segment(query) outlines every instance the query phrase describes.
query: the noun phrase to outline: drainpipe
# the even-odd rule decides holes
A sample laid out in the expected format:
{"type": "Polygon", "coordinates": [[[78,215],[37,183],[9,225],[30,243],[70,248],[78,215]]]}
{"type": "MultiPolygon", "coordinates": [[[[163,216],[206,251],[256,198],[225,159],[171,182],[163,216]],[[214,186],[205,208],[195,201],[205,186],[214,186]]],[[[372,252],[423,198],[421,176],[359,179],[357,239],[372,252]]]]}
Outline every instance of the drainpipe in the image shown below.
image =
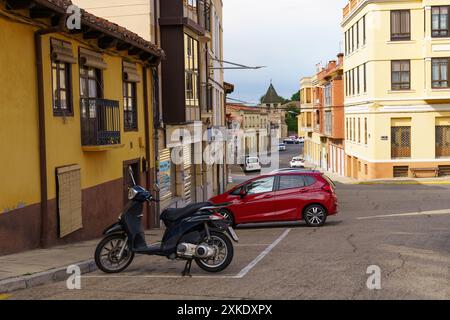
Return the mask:
{"type": "MultiPolygon", "coordinates": [[[[150,134],[149,119],[148,86],[148,69],[144,64],[143,69],[143,84],[144,88],[143,92],[144,98],[145,135],[145,146],[146,144],[145,150],[147,166],[146,175],[146,180],[147,189],[151,191],[153,187],[151,184],[150,159],[150,145],[149,132],[150,134]]],[[[152,229],[154,226],[154,219],[151,219],[152,213],[152,206],[147,203],[147,229],[152,229]]]]}
{"type": "Polygon", "coordinates": [[[67,15],[65,15],[61,18],[59,26],[44,29],[40,29],[34,32],[36,65],[37,77],[37,88],[39,123],[39,150],[40,172],[40,194],[41,202],[40,206],[41,212],[41,225],[40,246],[45,248],[47,245],[46,235],[48,234],[48,200],[47,177],[46,141],[45,107],[44,84],[42,45],[42,36],[49,34],[63,31],[67,15]]]}

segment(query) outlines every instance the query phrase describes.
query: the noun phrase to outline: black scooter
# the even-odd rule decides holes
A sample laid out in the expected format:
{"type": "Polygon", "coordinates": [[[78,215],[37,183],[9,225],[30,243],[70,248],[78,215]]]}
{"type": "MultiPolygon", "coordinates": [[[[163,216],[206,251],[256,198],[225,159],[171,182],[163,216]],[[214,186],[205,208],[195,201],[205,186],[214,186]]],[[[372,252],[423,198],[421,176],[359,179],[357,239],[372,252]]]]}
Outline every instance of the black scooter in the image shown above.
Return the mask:
{"type": "Polygon", "coordinates": [[[105,237],[98,245],[95,252],[95,262],[99,269],[106,273],[118,273],[124,271],[133,261],[135,254],[154,255],[162,256],[172,260],[186,260],[186,265],[182,275],[189,275],[193,259],[201,269],[210,272],[221,272],[233,261],[233,246],[230,237],[238,243],[239,239],[232,227],[228,225],[224,217],[217,212],[227,205],[214,205],[208,202],[189,205],[181,209],[167,209],[161,214],[161,218],[167,228],[165,232],[161,243],[148,246],[146,242],[142,223],[144,202],[156,202],[150,192],[141,187],[136,185],[132,169],[128,168],[134,186],[130,188],[128,197],[130,201],[116,223],[107,228],[104,232],[105,237]]]}

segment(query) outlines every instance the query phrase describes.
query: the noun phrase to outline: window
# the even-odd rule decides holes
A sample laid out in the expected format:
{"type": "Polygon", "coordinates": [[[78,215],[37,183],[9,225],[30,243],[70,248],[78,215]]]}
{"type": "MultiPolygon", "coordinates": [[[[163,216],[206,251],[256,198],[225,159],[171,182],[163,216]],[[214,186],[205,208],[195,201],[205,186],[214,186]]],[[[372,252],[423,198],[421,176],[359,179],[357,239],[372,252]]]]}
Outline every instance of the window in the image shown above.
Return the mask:
{"type": "Polygon", "coordinates": [[[367,44],[366,43],[366,16],[363,16],[362,20],[363,28],[363,45],[367,44]]]}
{"type": "Polygon", "coordinates": [[[409,40],[411,39],[410,30],[410,10],[397,10],[395,11],[391,11],[391,41],[396,41],[409,40]]]}
{"type": "Polygon", "coordinates": [[[345,74],[345,88],[346,96],[350,95],[349,94],[349,87],[348,82],[349,84],[348,70],[345,74]]]}
{"type": "Polygon", "coordinates": [[[352,87],[351,92],[352,90],[352,95],[356,94],[355,93],[355,69],[352,69],[351,72],[352,83],[351,85],[352,87]]]}
{"type": "Polygon", "coordinates": [[[360,94],[360,66],[358,66],[356,70],[357,76],[357,94],[360,94]]]}
{"type": "Polygon", "coordinates": [[[332,87],[331,83],[329,83],[325,86],[324,90],[325,102],[325,106],[328,107],[332,106],[332,87]]]}
{"type": "Polygon", "coordinates": [[[199,105],[199,89],[198,62],[199,64],[198,55],[198,41],[189,36],[185,33],[185,62],[185,97],[187,106],[194,106],[194,107],[199,105]]]}
{"type": "Polygon", "coordinates": [[[361,143],[361,118],[358,118],[358,125],[357,129],[358,135],[358,143],[361,143]]]}
{"type": "Polygon", "coordinates": [[[103,92],[102,77],[101,70],[92,67],[82,66],[80,69],[80,94],[82,98],[101,98],[103,95],[102,90],[103,92]]]}
{"type": "Polygon", "coordinates": [[[364,144],[367,145],[368,143],[368,122],[367,118],[364,118],[364,144]]]}
{"type": "Polygon", "coordinates": [[[273,191],[274,183],[274,177],[267,177],[269,178],[265,178],[254,181],[248,184],[246,187],[247,194],[251,195],[252,194],[258,194],[262,193],[271,192],[273,191]]]}
{"type": "Polygon", "coordinates": [[[450,156],[450,126],[437,126],[435,127],[436,135],[436,156],[437,158],[448,157],[450,156]]]}
{"type": "Polygon", "coordinates": [[[366,63],[364,63],[363,68],[363,83],[364,93],[368,92],[367,91],[367,76],[366,74],[367,70],[366,63]]]}
{"type": "Polygon", "coordinates": [[[449,35],[449,14],[450,6],[440,6],[438,7],[432,7],[432,37],[448,37],[449,35]]]}
{"type": "Polygon", "coordinates": [[[302,188],[306,185],[305,181],[301,175],[287,175],[283,176],[280,176],[279,186],[279,190],[284,190],[298,188],[302,188]]]}
{"type": "Polygon", "coordinates": [[[355,48],[354,45],[355,45],[355,41],[354,26],[352,26],[351,29],[351,51],[353,52],[355,48]]]}
{"type": "Polygon", "coordinates": [[[357,34],[356,41],[356,48],[359,48],[360,40],[360,35],[359,20],[356,24],[356,36],[357,34]]]}
{"type": "Polygon", "coordinates": [[[449,71],[450,58],[438,58],[436,59],[432,59],[432,87],[435,88],[450,88],[449,71]]]}
{"type": "Polygon", "coordinates": [[[136,86],[137,86],[135,82],[130,82],[124,81],[123,84],[124,106],[124,130],[127,131],[138,130],[137,117],[137,107],[136,86]]]}
{"type": "Polygon", "coordinates": [[[355,125],[356,121],[354,117],[352,120],[352,139],[355,143],[356,141],[356,127],[355,125]]]}
{"type": "Polygon", "coordinates": [[[65,116],[69,115],[73,115],[72,97],[71,78],[71,64],[57,61],[52,61],[52,80],[53,102],[53,111],[54,115],[61,115],[65,116]]]}
{"type": "Polygon", "coordinates": [[[349,140],[349,120],[347,117],[346,122],[346,140],[349,140]]]}
{"type": "Polygon", "coordinates": [[[410,60],[401,60],[399,61],[392,61],[391,66],[391,86],[392,90],[410,90],[410,60]]]}
{"type": "Polygon", "coordinates": [[[411,158],[411,126],[399,126],[397,127],[391,127],[391,158],[411,158]]]}

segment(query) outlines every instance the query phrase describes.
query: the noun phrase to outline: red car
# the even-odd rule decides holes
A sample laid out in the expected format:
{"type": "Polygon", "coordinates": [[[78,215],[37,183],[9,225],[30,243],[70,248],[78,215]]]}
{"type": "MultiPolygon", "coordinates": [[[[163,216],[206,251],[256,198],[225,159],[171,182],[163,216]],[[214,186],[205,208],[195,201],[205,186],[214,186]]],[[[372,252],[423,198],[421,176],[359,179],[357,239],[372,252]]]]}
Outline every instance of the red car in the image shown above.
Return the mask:
{"type": "Polygon", "coordinates": [[[257,177],[238,186],[225,193],[212,198],[210,202],[215,204],[226,203],[232,203],[222,213],[231,225],[261,222],[292,221],[304,220],[308,226],[315,227],[323,226],[328,216],[338,214],[338,205],[333,182],[319,171],[280,170],[273,173],[257,177]]]}

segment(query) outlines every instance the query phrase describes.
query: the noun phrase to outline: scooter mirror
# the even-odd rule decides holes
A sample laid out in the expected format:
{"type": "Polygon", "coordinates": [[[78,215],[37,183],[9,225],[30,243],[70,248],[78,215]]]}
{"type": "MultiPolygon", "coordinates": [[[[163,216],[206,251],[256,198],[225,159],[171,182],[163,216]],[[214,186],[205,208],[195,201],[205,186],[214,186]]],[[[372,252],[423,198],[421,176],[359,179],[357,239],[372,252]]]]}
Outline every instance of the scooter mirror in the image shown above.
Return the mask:
{"type": "Polygon", "coordinates": [[[133,183],[133,186],[136,186],[136,182],[134,176],[133,170],[131,166],[129,166],[128,169],[129,173],[133,183]]]}

